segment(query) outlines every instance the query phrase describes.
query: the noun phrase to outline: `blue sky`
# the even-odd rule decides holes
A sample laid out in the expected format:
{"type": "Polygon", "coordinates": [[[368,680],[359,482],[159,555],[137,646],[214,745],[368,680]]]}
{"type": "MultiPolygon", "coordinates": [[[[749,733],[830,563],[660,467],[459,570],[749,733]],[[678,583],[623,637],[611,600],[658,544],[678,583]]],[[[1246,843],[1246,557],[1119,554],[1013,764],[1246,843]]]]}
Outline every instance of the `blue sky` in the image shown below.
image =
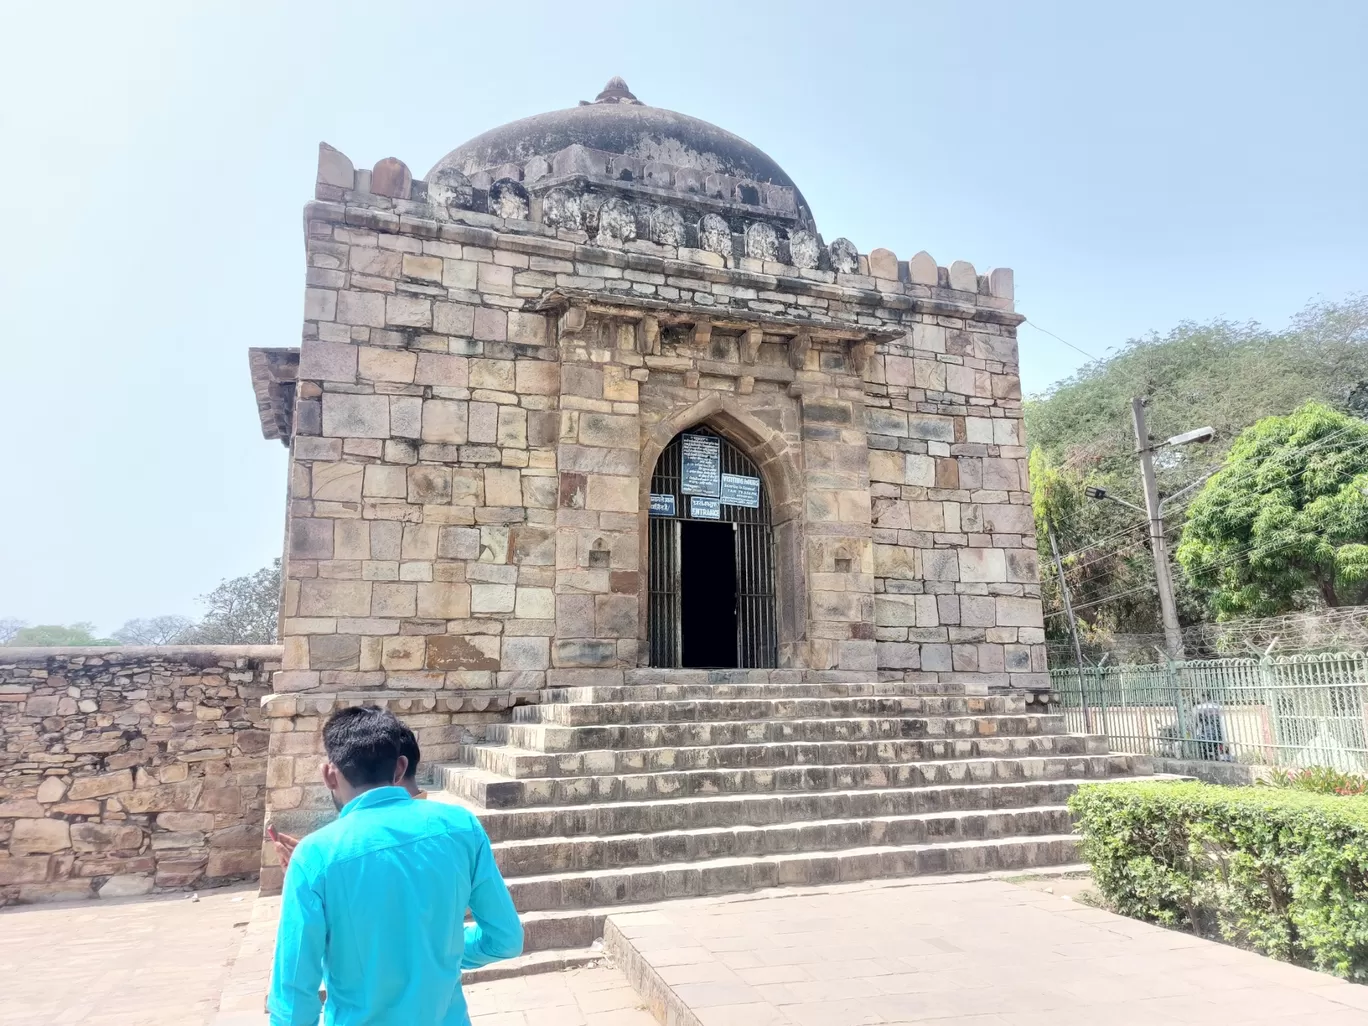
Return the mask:
{"type": "MultiPolygon", "coordinates": [[[[1280,325],[1314,296],[1337,298],[1368,286],[1367,3],[1333,3],[714,3],[616,5],[400,3],[8,3],[0,47],[0,209],[7,241],[0,249],[0,429],[8,442],[0,504],[0,614],[37,622],[93,621],[107,632],[131,617],[196,612],[195,596],[278,555],[284,523],[285,449],[261,438],[249,383],[246,348],[297,344],[303,297],[302,205],[310,198],[318,140],[338,146],[361,167],[397,155],[419,176],[459,142],[506,121],[591,98],[616,73],[646,102],[699,116],[750,139],[779,161],[802,188],[827,239],[845,235],[859,246],[1016,269],[1017,308],[1043,327],[1093,354],[1180,321],[1224,317],[1280,325]]],[[[1084,357],[1027,324],[1021,331],[1023,383],[1034,392],[1071,373],[1084,357]]]]}

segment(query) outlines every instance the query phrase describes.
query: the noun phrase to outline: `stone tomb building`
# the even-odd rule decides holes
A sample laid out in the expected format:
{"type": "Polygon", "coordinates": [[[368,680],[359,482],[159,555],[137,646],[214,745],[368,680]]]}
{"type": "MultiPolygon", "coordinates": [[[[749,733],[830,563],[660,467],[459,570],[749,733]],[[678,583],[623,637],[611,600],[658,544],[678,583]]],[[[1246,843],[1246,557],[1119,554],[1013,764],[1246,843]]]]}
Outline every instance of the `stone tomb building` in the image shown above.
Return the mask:
{"type": "Polygon", "coordinates": [[[594,102],[517,121],[457,146],[420,180],[392,157],[362,170],[336,149],[321,145],[314,199],[305,207],[307,278],[300,348],[251,350],[252,373],[266,436],[291,448],[281,670],[274,685],[270,808],[282,814],[329,808],[316,780],[318,718],[338,703],[373,694],[410,716],[432,758],[447,757],[546,687],[639,683],[658,668],[747,669],[751,680],[971,681],[1025,689],[1046,686],[1040,588],[1023,441],[1012,271],[858,249],[843,237],[826,242],[799,187],[757,147],[706,122],[641,103],[615,78],[594,102]]]}

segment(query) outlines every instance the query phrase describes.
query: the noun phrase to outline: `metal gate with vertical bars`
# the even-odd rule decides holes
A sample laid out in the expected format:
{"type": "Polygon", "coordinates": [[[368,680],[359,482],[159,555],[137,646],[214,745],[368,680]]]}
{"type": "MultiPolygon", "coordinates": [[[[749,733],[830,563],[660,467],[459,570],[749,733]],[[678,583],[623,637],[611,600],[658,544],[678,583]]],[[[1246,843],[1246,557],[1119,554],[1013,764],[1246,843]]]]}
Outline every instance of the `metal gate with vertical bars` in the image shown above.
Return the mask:
{"type": "Polygon", "coordinates": [[[709,435],[720,439],[720,473],[760,479],[758,508],[720,504],[720,518],[709,522],[731,523],[735,535],[736,609],[736,668],[771,668],[777,662],[777,625],[775,607],[773,541],[768,497],[756,465],[726,438],[702,425],[676,436],[659,456],[651,481],[651,494],[674,496],[675,516],[651,516],[648,531],[648,621],[650,664],[657,667],[680,667],[682,654],[680,544],[680,523],[691,518],[688,496],[682,493],[682,434],[709,435]]]}

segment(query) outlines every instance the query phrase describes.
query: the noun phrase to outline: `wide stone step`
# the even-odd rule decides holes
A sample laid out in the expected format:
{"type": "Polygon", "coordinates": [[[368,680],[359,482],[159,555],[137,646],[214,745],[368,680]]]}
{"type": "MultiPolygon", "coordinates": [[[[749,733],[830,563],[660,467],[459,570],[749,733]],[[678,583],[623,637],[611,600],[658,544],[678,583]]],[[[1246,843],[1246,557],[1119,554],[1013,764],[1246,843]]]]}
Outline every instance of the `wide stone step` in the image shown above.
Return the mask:
{"type": "Polygon", "coordinates": [[[1004,735],[1064,734],[1064,716],[1056,714],[1027,714],[1023,715],[870,717],[634,724],[586,726],[564,726],[541,723],[517,723],[501,725],[489,732],[490,739],[541,752],[558,752],[609,749],[679,747],[787,742],[852,741],[926,737],[945,738],[1004,735]]]}
{"type": "Polygon", "coordinates": [[[949,685],[889,681],[885,682],[868,682],[757,684],[694,684],[686,683],[608,686],[560,687],[544,689],[541,693],[542,702],[583,704],[590,703],[796,699],[833,699],[875,697],[928,697],[932,698],[999,697],[1025,704],[1025,695],[1000,691],[990,696],[987,688],[951,690],[949,685]]]}
{"type": "Polygon", "coordinates": [[[509,879],[508,884],[515,905],[523,912],[643,903],[678,898],[744,892],[767,887],[811,885],[941,873],[978,872],[1065,864],[1075,859],[1078,839],[1068,833],[1036,837],[980,840],[901,846],[871,846],[836,852],[805,852],[542,875],[509,879]]]}
{"type": "MultiPolygon", "coordinates": [[[[1062,805],[1077,788],[1100,778],[1067,778],[1002,784],[961,783],[913,789],[896,788],[790,794],[733,795],[561,807],[486,809],[449,791],[432,791],[432,800],[462,805],[478,817],[492,842],[560,836],[600,836],[728,826],[758,826],[804,821],[1062,805]]],[[[1112,756],[1114,773],[1130,775],[1134,779],[1152,779],[1149,761],[1140,757],[1112,756]]]]}
{"type": "Polygon", "coordinates": [[[1107,755],[1106,737],[1101,735],[1006,735],[957,739],[922,739],[744,744],[739,745],[615,750],[611,749],[549,754],[505,745],[467,745],[461,751],[462,762],[513,779],[663,772],[674,770],[713,769],[907,762],[973,758],[1092,754],[1107,755]]]}
{"type": "Polygon", "coordinates": [[[721,827],[598,837],[555,837],[502,842],[494,846],[495,859],[505,877],[637,867],[669,863],[888,846],[902,846],[1011,837],[1066,834],[1073,827],[1067,807],[1059,806],[965,812],[950,812],[844,820],[819,820],[760,826],[721,827]]]}
{"type": "MultiPolygon", "coordinates": [[[[620,686],[635,687],[665,685],[724,687],[755,685],[848,685],[885,684],[875,676],[844,671],[827,671],[784,669],[692,669],[640,667],[621,671],[583,670],[554,670],[547,676],[551,687],[604,686],[620,686]],[[619,671],[621,678],[607,679],[619,671]]],[[[947,683],[931,681],[905,684],[925,694],[982,694],[991,689],[986,682],[964,682],[947,683]]]]}
{"type": "Polygon", "coordinates": [[[1099,778],[1129,771],[1130,761],[1125,755],[1078,755],[1003,759],[992,758],[903,763],[704,770],[513,780],[471,767],[452,765],[439,766],[442,787],[485,808],[560,806],[658,799],[674,799],[725,794],[755,796],[769,793],[925,787],[959,783],[1005,783],[1038,779],[1099,778]]]}
{"type": "Polygon", "coordinates": [[[514,723],[546,723],[566,726],[727,722],[755,720],[796,720],[861,717],[892,718],[911,716],[934,717],[997,714],[1024,714],[1024,698],[1002,695],[981,697],[908,696],[883,696],[828,698],[713,699],[678,701],[638,701],[583,703],[545,703],[517,707],[513,711],[514,723]]]}

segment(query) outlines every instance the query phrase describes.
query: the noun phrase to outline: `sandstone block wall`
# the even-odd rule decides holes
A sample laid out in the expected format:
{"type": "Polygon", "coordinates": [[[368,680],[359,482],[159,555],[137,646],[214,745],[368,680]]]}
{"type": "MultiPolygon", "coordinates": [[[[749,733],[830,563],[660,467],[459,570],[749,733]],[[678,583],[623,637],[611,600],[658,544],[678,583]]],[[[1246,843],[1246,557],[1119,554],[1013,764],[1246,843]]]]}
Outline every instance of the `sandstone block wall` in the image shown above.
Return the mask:
{"type": "Polygon", "coordinates": [[[941,681],[965,680],[1049,689],[1035,532],[1028,481],[1014,328],[937,315],[920,319],[903,339],[880,346],[866,379],[879,667],[890,675],[941,681]]]}
{"type": "Polygon", "coordinates": [[[761,468],[774,507],[781,665],[930,680],[970,678],[1004,685],[1043,686],[1043,632],[1021,423],[1012,274],[876,249],[865,256],[844,238],[826,244],[783,204],[749,203],[746,183],[720,179],[699,190],[685,169],[652,167],[647,188],[630,160],[582,148],[469,177],[446,171],[424,183],[390,157],[366,172],[324,146],[314,201],[306,208],[308,280],[295,407],[284,630],[286,649],[280,692],[325,694],[370,689],[425,692],[522,691],[557,681],[606,680],[646,661],[645,500],[654,459],[672,434],[706,420],[739,441],[761,468]]]}
{"type": "Polygon", "coordinates": [[[140,894],[157,889],[183,889],[254,877],[259,867],[269,733],[261,702],[280,663],[281,649],[270,645],[144,648],[0,649],[0,903],[140,894]]]}

